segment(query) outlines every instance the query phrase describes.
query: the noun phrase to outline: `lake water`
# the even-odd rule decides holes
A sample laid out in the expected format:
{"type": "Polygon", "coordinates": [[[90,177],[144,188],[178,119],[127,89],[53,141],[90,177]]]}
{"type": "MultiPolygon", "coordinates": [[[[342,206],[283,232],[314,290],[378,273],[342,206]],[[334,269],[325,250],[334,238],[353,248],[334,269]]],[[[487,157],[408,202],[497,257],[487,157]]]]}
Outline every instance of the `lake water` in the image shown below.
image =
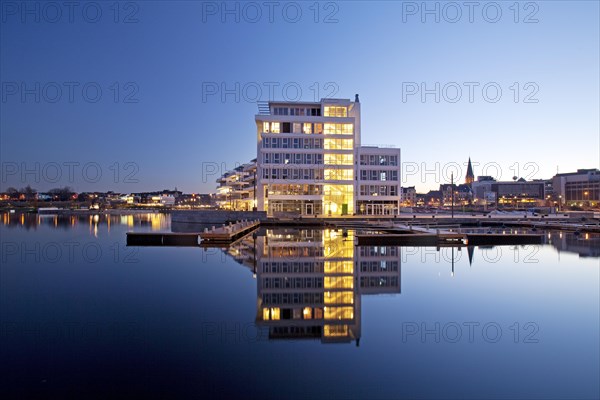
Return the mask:
{"type": "Polygon", "coordinates": [[[0,234],[2,249],[0,273],[0,386],[4,397],[61,396],[105,398],[110,395],[162,397],[285,398],[600,398],[600,358],[599,237],[548,231],[545,245],[456,248],[425,248],[386,246],[354,246],[353,231],[290,228],[262,229],[225,250],[184,247],[126,247],[126,231],[170,230],[169,216],[158,214],[128,216],[42,217],[3,213],[0,234]]]}

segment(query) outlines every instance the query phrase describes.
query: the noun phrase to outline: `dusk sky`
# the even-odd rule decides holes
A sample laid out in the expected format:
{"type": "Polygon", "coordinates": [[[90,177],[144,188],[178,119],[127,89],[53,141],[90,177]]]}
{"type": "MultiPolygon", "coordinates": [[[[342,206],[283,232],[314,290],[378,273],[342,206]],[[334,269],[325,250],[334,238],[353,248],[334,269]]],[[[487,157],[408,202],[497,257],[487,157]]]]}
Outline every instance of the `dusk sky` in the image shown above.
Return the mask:
{"type": "Polygon", "coordinates": [[[256,130],[254,120],[258,99],[318,101],[320,97],[350,98],[359,93],[362,110],[362,143],[393,145],[402,149],[403,186],[416,185],[418,191],[426,191],[448,181],[451,171],[463,181],[469,155],[475,164],[475,175],[491,175],[507,181],[514,175],[528,179],[550,178],[557,172],[600,167],[599,1],[558,1],[477,3],[471,11],[463,2],[275,2],[271,21],[266,3],[169,1],[111,2],[79,2],[72,10],[61,2],[1,2],[0,71],[1,75],[0,152],[2,167],[0,190],[29,185],[41,191],[67,185],[78,191],[107,190],[130,192],[178,188],[187,193],[214,192],[218,174],[256,157],[256,130]],[[423,13],[425,5],[440,15],[423,13]],[[422,86],[431,92],[422,98],[422,86]]]}

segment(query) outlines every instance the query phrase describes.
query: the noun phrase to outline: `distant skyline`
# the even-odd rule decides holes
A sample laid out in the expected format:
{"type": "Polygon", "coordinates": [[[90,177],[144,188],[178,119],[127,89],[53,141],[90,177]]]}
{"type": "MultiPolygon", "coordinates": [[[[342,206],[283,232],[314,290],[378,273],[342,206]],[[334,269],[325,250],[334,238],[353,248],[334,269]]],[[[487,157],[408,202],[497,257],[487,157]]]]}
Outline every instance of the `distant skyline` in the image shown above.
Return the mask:
{"type": "Polygon", "coordinates": [[[271,11],[260,2],[229,2],[224,10],[222,2],[157,2],[81,3],[75,10],[50,8],[43,2],[2,2],[0,25],[0,152],[2,167],[0,190],[29,185],[41,191],[67,185],[78,191],[138,192],[177,188],[189,194],[214,192],[218,175],[256,157],[255,100],[290,100],[317,101],[322,97],[352,98],[359,93],[362,112],[362,143],[392,145],[401,148],[403,186],[414,186],[423,193],[448,182],[452,171],[458,184],[464,181],[468,157],[472,159],[475,176],[492,175],[506,181],[514,176],[542,180],[560,172],[600,167],[599,2],[584,1],[550,1],[528,2],[481,2],[472,10],[461,3],[426,2],[436,15],[421,9],[423,2],[328,2],[281,2],[271,11]]]}

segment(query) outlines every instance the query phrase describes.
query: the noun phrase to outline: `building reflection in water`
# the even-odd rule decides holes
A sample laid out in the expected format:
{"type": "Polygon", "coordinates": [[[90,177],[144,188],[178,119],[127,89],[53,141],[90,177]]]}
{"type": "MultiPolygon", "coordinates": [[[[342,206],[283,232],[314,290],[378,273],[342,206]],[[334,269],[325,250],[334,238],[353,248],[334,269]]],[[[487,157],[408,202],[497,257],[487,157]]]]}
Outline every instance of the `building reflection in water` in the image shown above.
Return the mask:
{"type": "Polygon", "coordinates": [[[595,235],[588,233],[553,231],[547,231],[545,237],[545,243],[551,245],[559,251],[569,252],[578,254],[581,257],[600,257],[600,235],[595,235]]]}
{"type": "Polygon", "coordinates": [[[282,229],[263,230],[260,234],[251,235],[226,250],[231,255],[254,271],[257,282],[257,325],[268,328],[269,339],[319,339],[323,342],[334,343],[355,341],[358,346],[361,335],[361,295],[400,293],[400,252],[398,246],[354,246],[353,233],[334,229],[282,229]]]}

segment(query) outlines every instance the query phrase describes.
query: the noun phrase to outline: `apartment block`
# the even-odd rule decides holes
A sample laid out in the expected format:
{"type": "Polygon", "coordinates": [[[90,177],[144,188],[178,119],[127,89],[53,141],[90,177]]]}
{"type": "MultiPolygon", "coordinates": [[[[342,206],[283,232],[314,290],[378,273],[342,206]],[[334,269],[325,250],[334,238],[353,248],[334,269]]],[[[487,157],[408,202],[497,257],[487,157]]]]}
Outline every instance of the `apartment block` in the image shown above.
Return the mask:
{"type": "Polygon", "coordinates": [[[259,112],[255,117],[257,133],[257,206],[259,211],[266,211],[270,215],[289,214],[305,216],[341,216],[359,214],[369,214],[380,215],[397,213],[399,205],[400,149],[372,147],[361,147],[361,124],[360,103],[357,94],[355,100],[343,99],[323,99],[319,102],[275,102],[259,103],[259,112]],[[365,163],[359,162],[362,156],[365,163]]]}

